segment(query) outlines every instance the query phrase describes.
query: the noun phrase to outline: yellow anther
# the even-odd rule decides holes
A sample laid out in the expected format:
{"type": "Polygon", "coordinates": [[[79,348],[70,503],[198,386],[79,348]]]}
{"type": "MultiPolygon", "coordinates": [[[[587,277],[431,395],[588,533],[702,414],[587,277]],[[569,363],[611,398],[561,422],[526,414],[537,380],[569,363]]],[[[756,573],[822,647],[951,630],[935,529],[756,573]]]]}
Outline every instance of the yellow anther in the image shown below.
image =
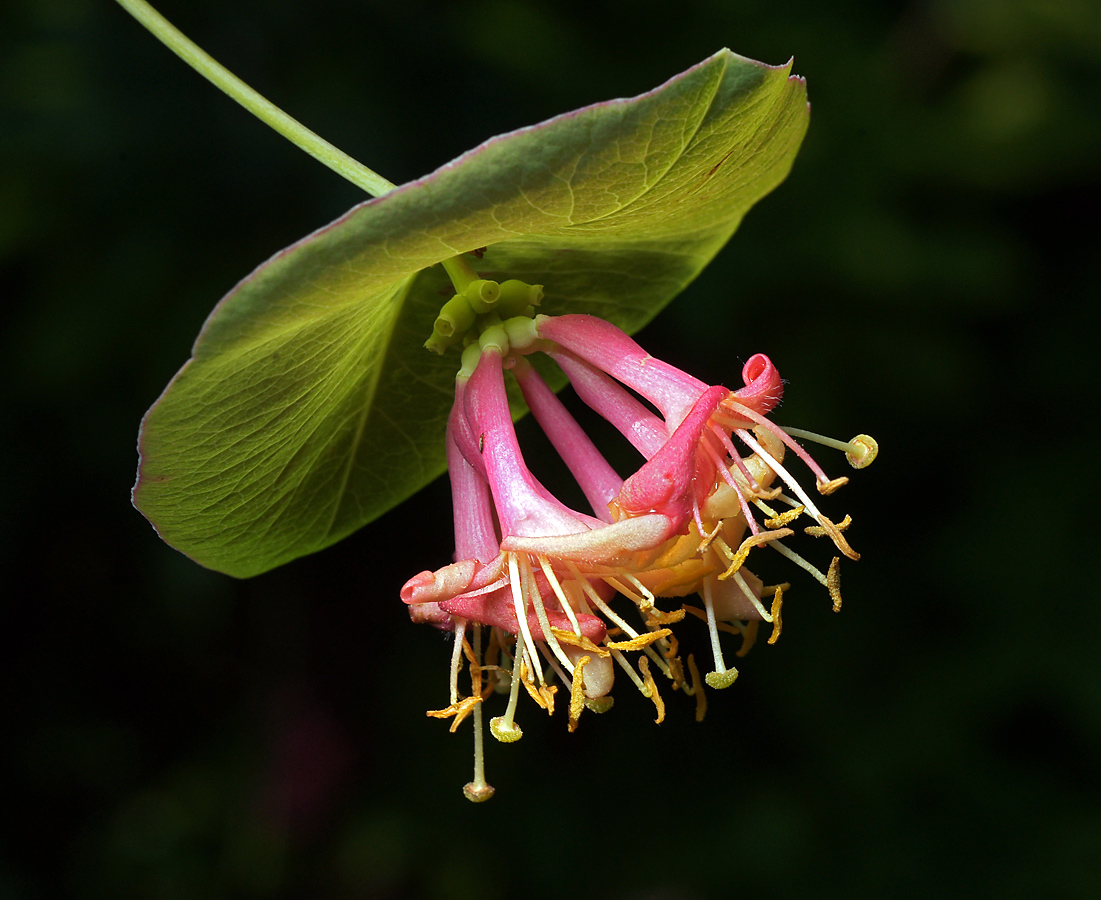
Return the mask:
{"type": "Polygon", "coordinates": [[[816,482],[818,492],[823,495],[830,495],[838,489],[847,484],[849,480],[845,475],[828,481],[820,481],[816,482]]]}
{"type": "Polygon", "coordinates": [[[552,626],[550,630],[558,640],[561,643],[576,647],[585,651],[601,657],[606,657],[610,655],[610,651],[595,644],[585,636],[576,634],[572,632],[556,628],[552,626]]]}
{"type": "Polygon", "coordinates": [[[765,531],[748,537],[742,542],[734,556],[727,570],[718,576],[720,580],[725,580],[738,572],[748,556],[751,550],[766,543],[793,535],[794,531],[788,528],[782,528],[778,530],[765,531]]]}
{"type": "Polygon", "coordinates": [[[777,641],[781,633],[782,628],[781,615],[783,592],[790,586],[786,583],[776,586],[771,610],[771,614],[773,619],[773,628],[767,643],[771,645],[777,641]]]}
{"type": "Polygon", "coordinates": [[[610,650],[630,651],[639,650],[649,646],[664,637],[672,633],[670,629],[664,628],[652,632],[648,632],[630,640],[621,642],[608,642],[605,646],[610,650]]]}
{"type": "Polygon", "coordinates": [[[772,518],[764,519],[765,526],[770,529],[779,529],[784,527],[804,513],[805,505],[800,505],[772,518]]]}
{"type": "Polygon", "coordinates": [[[481,696],[471,696],[464,699],[443,709],[426,711],[427,717],[444,718],[455,717],[449,730],[452,734],[482,700],[481,696]]]}
{"type": "Polygon", "coordinates": [[[584,666],[592,660],[589,656],[582,656],[575,665],[572,679],[569,709],[569,718],[568,731],[572,733],[576,730],[580,715],[585,705],[583,674],[584,666]]]}
{"type": "MultiPolygon", "coordinates": [[[[827,535],[827,530],[820,526],[807,526],[803,531],[808,535],[814,537],[821,537],[827,535]]],[[[845,532],[852,522],[851,516],[847,515],[841,522],[834,524],[838,532],[845,532]]]]}
{"type": "Polygon", "coordinates": [[[836,612],[840,611],[842,604],[842,599],[840,591],[840,557],[834,557],[831,563],[826,577],[828,590],[833,601],[833,611],[836,612]]]}
{"type": "Polygon", "coordinates": [[[648,626],[675,624],[683,620],[685,613],[683,609],[678,609],[667,612],[663,612],[655,607],[651,607],[648,611],[646,622],[648,626]]]}
{"type": "Polygon", "coordinates": [[[860,554],[853,550],[848,543],[846,539],[842,536],[840,527],[825,516],[820,514],[819,521],[827,534],[841,553],[854,561],[860,559],[860,554]]]}
{"type": "Polygon", "coordinates": [[[653,677],[650,671],[648,659],[644,656],[639,658],[639,667],[644,679],[644,683],[648,691],[648,695],[654,703],[657,710],[657,717],[655,721],[658,725],[663,721],[665,713],[665,706],[653,677]]]}

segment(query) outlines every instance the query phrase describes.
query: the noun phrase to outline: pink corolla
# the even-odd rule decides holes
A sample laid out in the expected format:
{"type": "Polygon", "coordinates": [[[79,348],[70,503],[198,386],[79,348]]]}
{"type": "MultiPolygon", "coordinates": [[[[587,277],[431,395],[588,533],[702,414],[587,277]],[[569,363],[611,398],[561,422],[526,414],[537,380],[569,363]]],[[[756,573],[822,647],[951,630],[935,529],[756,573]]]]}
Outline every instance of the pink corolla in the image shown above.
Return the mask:
{"type": "Polygon", "coordinates": [[[484,778],[482,705],[496,688],[509,693],[506,712],[490,721],[490,732],[501,741],[515,741],[522,733],[515,719],[520,686],[545,710],[553,712],[557,681],[569,687],[569,728],[574,731],[583,710],[606,711],[617,665],[656,706],[658,723],[665,713],[651,664],[678,689],[696,697],[698,719],[705,710],[703,681],[715,689],[731,684],[738,671],[726,665],[719,632],[732,631],[743,637],[739,657],[750,648],[760,621],[773,623],[770,644],[778,637],[784,584],[767,587],[744,564],[752,549],[766,546],[782,553],[826,586],[839,609],[838,556],[824,573],[786,545],[796,518],[810,517],[809,534],[828,537],[842,555],[857,559],[842,533],[850,521],[832,522],[782,463],[790,449],[811,469],[818,494],[830,494],[847,479],[829,479],[794,437],[817,440],[845,450],[852,465],[862,467],[875,458],[875,442],[864,436],[844,444],[773,424],[767,416],[782,398],[783,383],[773,363],[761,353],[749,358],[742,371],[744,386],[736,390],[708,385],[649,355],[620,329],[590,315],[531,316],[503,320],[491,318],[465,349],[446,435],[455,527],[455,555],[452,564],[413,576],[401,591],[413,619],[454,632],[449,705],[428,715],[453,718],[452,730],[470,714],[476,731],[475,777],[465,791],[475,801],[493,795],[484,778]],[[591,512],[571,509],[541,484],[526,465],[513,425],[506,387],[506,371],[516,380],[531,412],[579,485],[591,512]],[[618,430],[642,457],[638,469],[623,479],[527,360],[535,352],[550,357],[566,375],[579,398],[618,430]],[[707,622],[714,668],[701,680],[693,654],[687,654],[687,676],[671,627],[688,612],[707,622]],[[668,608],[661,598],[680,598],[699,593],[703,605],[668,608]],[[470,666],[471,692],[461,695],[458,675],[465,659],[470,666]],[[634,626],[613,604],[634,606],[634,626]]]}

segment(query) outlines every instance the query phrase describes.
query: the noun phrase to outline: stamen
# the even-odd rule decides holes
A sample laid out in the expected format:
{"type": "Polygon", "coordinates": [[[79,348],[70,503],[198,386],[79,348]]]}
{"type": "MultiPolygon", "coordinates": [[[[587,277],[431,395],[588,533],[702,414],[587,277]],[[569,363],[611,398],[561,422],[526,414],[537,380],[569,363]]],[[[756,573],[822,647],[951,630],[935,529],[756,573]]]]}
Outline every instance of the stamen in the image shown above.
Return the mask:
{"type": "MultiPolygon", "coordinates": [[[[531,699],[541,708],[547,711],[549,715],[553,715],[554,698],[557,688],[549,685],[541,679],[538,685],[532,677],[532,671],[522,659],[520,665],[521,682],[531,699]]],[[[537,655],[528,648],[524,660],[538,659],[537,655]]]]}
{"type": "Polygon", "coordinates": [[[743,642],[741,648],[735,653],[738,658],[744,658],[752,648],[756,640],[759,624],[757,620],[751,620],[744,625],[742,631],[743,642]]]}
{"type": "Polygon", "coordinates": [[[675,682],[676,678],[667,662],[659,656],[652,646],[644,646],[643,651],[658,667],[666,677],[675,682]]]}
{"type": "MultiPolygon", "coordinates": [[[[785,431],[765,417],[739,403],[731,398],[731,402],[745,412],[748,418],[756,422],[777,437],[794,452],[811,470],[818,481],[823,482],[831,481],[806,450],[785,431]]],[[[738,429],[739,436],[744,438],[742,433],[746,429],[738,429]]]]}
{"type": "MultiPolygon", "coordinates": [[[[695,523],[698,533],[702,536],[708,533],[703,523],[699,506],[697,500],[693,497],[692,507],[694,524],[695,523]]],[[[721,519],[713,532],[701,540],[701,547],[705,548],[718,533],[722,524],[721,519]]]]}
{"type": "Polygon", "coordinates": [[[549,561],[545,556],[539,556],[538,560],[540,567],[559,600],[564,612],[569,619],[576,635],[581,635],[581,630],[572,606],[549,561]]]}
{"type": "Polygon", "coordinates": [[[686,612],[682,609],[672,610],[668,612],[663,612],[655,606],[647,611],[646,625],[650,627],[675,624],[683,620],[686,612]]]}
{"type": "Polygon", "coordinates": [[[729,561],[734,559],[735,553],[729,546],[721,536],[715,540],[712,546],[718,553],[729,561]]]}
{"type": "MultiPolygon", "coordinates": [[[[769,506],[760,498],[755,498],[753,503],[767,515],[774,518],[779,516],[781,514],[778,513],[769,506]]],[[[798,506],[798,503],[792,503],[791,506],[798,506]]],[[[778,494],[777,497],[782,496],[782,494],[778,494]]],[[[773,500],[777,498],[769,498],[773,500]]]]}
{"type": "Polygon", "coordinates": [[[645,596],[632,590],[626,586],[615,577],[609,576],[604,576],[603,579],[608,585],[612,587],[619,593],[636,604],[640,609],[648,605],[652,606],[652,602],[648,604],[645,596]]]}
{"type": "Polygon", "coordinates": [[[577,647],[582,650],[589,652],[597,656],[604,657],[609,656],[609,652],[606,648],[595,645],[589,638],[552,627],[552,630],[561,643],[577,647]]]}
{"type": "Polygon", "coordinates": [[[705,716],[707,708],[707,702],[700,676],[699,670],[696,664],[693,654],[689,654],[687,660],[692,682],[692,687],[689,693],[695,696],[696,702],[696,707],[695,718],[696,722],[702,722],[705,716]]]}
{"type": "MultiPolygon", "coordinates": [[[[521,683],[533,701],[552,716],[554,709],[554,700],[558,687],[548,684],[545,680],[537,685],[532,676],[532,671],[525,661],[537,656],[527,647],[525,658],[520,663],[520,669],[521,683]]],[[[541,650],[545,653],[545,648],[538,644],[541,650]]]]}
{"type": "MultiPolygon", "coordinates": [[[[811,537],[821,537],[827,535],[827,530],[819,526],[807,526],[803,531],[811,537]]],[[[847,515],[841,522],[835,524],[837,531],[844,532],[852,523],[851,516],[847,515]]]]}
{"type": "MultiPolygon", "coordinates": [[[[568,675],[564,672],[545,642],[537,642],[537,646],[541,654],[550,666],[555,674],[563,684],[570,682],[572,678],[572,672],[568,675]]],[[[548,685],[551,679],[548,674],[548,685]]]]}
{"type": "MultiPolygon", "coordinates": [[[[509,571],[515,610],[518,619],[519,631],[524,639],[522,645],[518,638],[517,647],[523,646],[529,659],[534,657],[535,661],[533,667],[538,673],[540,682],[542,682],[542,672],[538,662],[538,657],[526,649],[535,646],[527,622],[526,599],[523,593],[521,580],[518,567],[517,554],[508,552],[509,571]]],[[[517,659],[522,662],[522,655],[518,652],[517,659]]]]}
{"type": "Polygon", "coordinates": [[[750,529],[752,534],[759,534],[759,529],[756,520],[748,504],[747,499],[739,486],[735,485],[735,489],[739,502],[743,516],[750,529]]]}
{"type": "Polygon", "coordinates": [[[609,650],[630,651],[641,650],[649,646],[655,642],[667,636],[672,634],[671,629],[664,628],[657,631],[648,633],[624,642],[610,642],[605,645],[609,650]]]}
{"type": "MultiPolygon", "coordinates": [[[[470,802],[483,802],[491,798],[495,792],[494,788],[486,782],[484,766],[484,745],[481,694],[481,674],[479,669],[477,676],[474,675],[476,665],[472,662],[471,669],[472,675],[472,691],[479,701],[474,710],[474,776],[471,782],[464,786],[463,793],[470,802]],[[473,683],[475,676],[478,684],[473,683]]],[[[474,630],[474,651],[476,659],[481,657],[481,626],[476,626],[474,630]]]]}
{"type": "MultiPolygon", "coordinates": [[[[737,635],[742,635],[741,629],[737,626],[721,620],[716,620],[716,628],[721,632],[737,635]]],[[[705,610],[685,604],[682,608],[685,611],[690,613],[703,622],[707,622],[707,616],[705,610]]]]}
{"type": "MultiPolygon", "coordinates": [[[[553,653],[572,675],[573,665],[562,650],[551,627],[541,595],[535,582],[534,573],[531,566],[530,559],[525,555],[523,561],[522,579],[536,610],[536,614],[544,635],[545,639],[553,653]]],[[[562,676],[563,683],[570,681],[569,677],[562,676]]]]}
{"type": "Polygon", "coordinates": [[[476,696],[469,696],[444,709],[426,711],[426,716],[440,719],[454,717],[449,729],[449,733],[455,733],[459,726],[472,711],[481,704],[481,698],[476,696]]]}
{"type": "Polygon", "coordinates": [[[787,547],[779,541],[774,541],[769,544],[770,547],[776,550],[809,573],[824,586],[828,586],[826,578],[818,569],[798,554],[787,547]]]}
{"type": "Polygon", "coordinates": [[[586,595],[600,611],[604,615],[632,637],[638,637],[639,633],[632,628],[607,605],[588,581],[582,577],[572,561],[567,560],[567,565],[571,573],[576,580],[582,583],[586,595]]]}
{"type": "MultiPolygon", "coordinates": [[[[799,498],[816,521],[821,520],[821,515],[814,503],[790,473],[747,431],[740,428],[737,433],[742,440],[786,483],[799,498]]],[[[827,480],[824,475],[822,480],[827,480]]]]}
{"type": "Polygon", "coordinates": [[[648,695],[655,705],[657,712],[656,724],[660,724],[663,721],[665,713],[665,706],[649,668],[649,663],[646,657],[644,656],[639,658],[639,666],[643,676],[645,685],[649,690],[648,695]]]}
{"type": "Polygon", "coordinates": [[[834,557],[829,568],[827,575],[827,585],[831,597],[833,601],[833,612],[839,612],[842,605],[842,599],[840,591],[840,557],[834,557]]]}
{"type": "MultiPolygon", "coordinates": [[[[701,441],[702,446],[709,458],[728,485],[737,490],[737,484],[728,467],[725,460],[709,442],[701,441]]],[[[734,456],[740,457],[725,432],[711,422],[711,430],[725,443],[727,452],[734,456]]]]}
{"type": "Polygon", "coordinates": [[[570,695],[568,731],[571,733],[575,731],[579,722],[580,715],[585,705],[583,674],[584,666],[592,660],[589,656],[581,656],[574,668],[570,695]]]}
{"type": "Polygon", "coordinates": [[[780,636],[782,628],[781,615],[783,593],[787,586],[787,583],[776,586],[771,612],[773,621],[773,628],[767,643],[771,645],[775,643],[780,636]]]}
{"type": "MultiPolygon", "coordinates": [[[[823,482],[830,482],[826,474],[811,455],[788,432],[778,425],[768,420],[760,413],[750,409],[731,397],[729,402],[745,412],[746,417],[771,432],[795,452],[795,455],[799,457],[815,475],[816,480],[823,482]]],[[[743,429],[739,429],[739,436],[741,436],[743,429]]]]}
{"type": "Polygon", "coordinates": [[[460,617],[455,617],[454,642],[452,653],[450,671],[450,703],[454,706],[459,702],[458,689],[458,675],[461,664],[462,652],[467,620],[460,617]]]}
{"type": "Polygon", "coordinates": [[[628,661],[620,651],[612,650],[611,653],[612,657],[626,672],[643,696],[649,697],[648,689],[628,661]]]}
{"type": "Polygon", "coordinates": [[[628,572],[624,574],[627,579],[642,596],[643,601],[640,605],[642,611],[647,612],[653,609],[656,599],[656,595],[637,578],[628,572]]]}
{"type": "Polygon", "coordinates": [[[860,559],[860,554],[853,550],[842,535],[839,526],[823,515],[819,517],[819,522],[835,545],[847,558],[854,560],[860,559]]]}
{"type": "Polygon", "coordinates": [[[783,528],[801,515],[805,510],[802,505],[798,505],[784,513],[765,520],[765,524],[768,528],[773,529],[783,528]]]}
{"type": "Polygon", "coordinates": [[[771,622],[771,617],[770,613],[766,611],[755,594],[740,574],[741,573],[735,572],[733,578],[746,597],[749,600],[763,620],[771,622]]]}
{"type": "Polygon", "coordinates": [[[765,544],[795,534],[792,529],[782,528],[775,531],[759,532],[744,539],[737,552],[732,555],[729,568],[718,576],[719,580],[725,580],[732,576],[736,575],[747,558],[752,549],[765,544]]]}
{"type": "MultiPolygon", "coordinates": [[[[667,641],[662,642],[667,645],[663,650],[664,657],[669,666],[673,683],[673,691],[685,687],[685,681],[683,665],[678,655],[679,643],[674,635],[670,634],[667,641]]],[[[678,610],[681,617],[685,615],[685,610],[678,610]]]]}
{"type": "Polygon", "coordinates": [[[830,495],[840,488],[848,484],[849,480],[848,476],[842,476],[825,482],[817,481],[817,489],[821,495],[830,495]]]}

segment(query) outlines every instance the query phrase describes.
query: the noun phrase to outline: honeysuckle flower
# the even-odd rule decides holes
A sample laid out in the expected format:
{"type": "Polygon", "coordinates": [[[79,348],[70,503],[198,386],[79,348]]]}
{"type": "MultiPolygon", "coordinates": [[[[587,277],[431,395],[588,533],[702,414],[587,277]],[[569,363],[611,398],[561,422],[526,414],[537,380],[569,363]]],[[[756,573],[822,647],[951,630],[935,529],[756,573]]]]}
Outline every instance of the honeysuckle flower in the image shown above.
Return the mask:
{"type": "MultiPolygon", "coordinates": [[[[553,713],[556,677],[570,689],[569,727],[574,730],[585,707],[601,712],[609,707],[615,663],[656,706],[658,723],[665,713],[651,663],[679,689],[696,697],[698,718],[706,711],[703,682],[716,689],[731,685],[738,671],[725,663],[720,632],[741,634],[740,657],[749,650],[760,621],[772,623],[771,644],[779,635],[784,584],[768,587],[744,565],[752,550],[768,545],[823,582],[839,609],[838,556],[824,573],[783,543],[796,532],[789,526],[802,515],[814,520],[807,533],[829,537],[842,555],[856,559],[843,534],[849,519],[834,524],[782,463],[789,449],[810,467],[819,494],[830,494],[847,479],[830,479],[795,439],[818,436],[774,425],[767,416],[781,400],[783,384],[769,357],[757,353],[743,366],[741,389],[711,386],[651,356],[621,330],[591,315],[535,316],[531,305],[515,318],[451,316],[470,333],[446,335],[447,342],[467,341],[446,436],[456,535],[454,562],[411,578],[401,592],[413,619],[454,632],[449,705],[428,715],[452,718],[452,729],[472,714],[475,733],[475,778],[466,788],[467,797],[479,801],[493,794],[484,777],[482,705],[495,688],[509,691],[506,712],[492,720],[489,731],[501,741],[515,741],[522,733],[515,716],[520,685],[543,708],[553,713]],[[526,464],[512,422],[504,377],[510,369],[533,415],[576,480],[591,507],[591,514],[570,508],[536,479],[526,464]],[[612,467],[525,357],[541,351],[558,363],[582,401],[612,424],[641,453],[641,465],[624,480],[612,467]],[[714,667],[702,680],[693,654],[687,655],[687,677],[671,627],[688,612],[707,622],[714,667]],[[699,593],[703,605],[661,609],[660,598],[680,598],[699,593]],[[633,625],[612,607],[617,595],[630,601],[641,620],[633,625]],[[458,689],[459,671],[464,659],[470,664],[471,690],[466,697],[458,689]],[[625,655],[637,651],[637,668],[625,655]]],[[[853,466],[867,465],[875,455],[875,443],[863,435],[851,443],[822,441],[845,450],[853,466]]]]}

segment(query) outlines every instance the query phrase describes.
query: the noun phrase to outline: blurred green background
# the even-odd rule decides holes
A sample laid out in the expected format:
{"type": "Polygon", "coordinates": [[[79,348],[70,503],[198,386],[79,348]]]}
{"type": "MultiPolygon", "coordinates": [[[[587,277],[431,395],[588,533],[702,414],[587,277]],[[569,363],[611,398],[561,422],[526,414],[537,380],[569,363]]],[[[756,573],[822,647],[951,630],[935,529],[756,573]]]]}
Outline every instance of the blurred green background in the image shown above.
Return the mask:
{"type": "Polygon", "coordinates": [[[621,688],[611,714],[584,719],[578,733],[522,707],[523,742],[487,747],[492,803],[467,804],[471,739],[422,714],[445,703],[448,647],[436,632],[410,625],[397,591],[410,574],[445,563],[451,551],[448,489],[443,481],[339,546],[246,583],[203,571],[161,543],[128,501],[138,420],[177,368],[213,303],[261,260],[360,201],[358,192],[232,105],[107,0],[7,0],[0,9],[0,557],[5,580],[5,833],[0,842],[0,898],[494,898],[599,892],[605,898],[816,897],[1098,897],[1101,888],[1101,680],[1098,663],[1097,372],[1101,126],[1101,5],[1090,0],[790,0],[384,2],[323,0],[160,1],[158,8],[218,59],[305,123],[397,183],[425,174],[485,138],[594,101],[643,92],[723,46],[806,75],[813,106],[810,132],[790,179],[753,211],[717,261],[639,338],[646,347],[714,382],[734,383],[744,358],[766,351],[790,383],[780,421],[837,435],[874,433],[883,452],[831,505],[854,514],[851,539],[865,558],[844,569],[846,608],[835,617],[823,590],[795,574],[779,644],[756,648],[698,726],[689,699],[670,697],[667,722],[654,726],[652,706],[621,688]]]}

